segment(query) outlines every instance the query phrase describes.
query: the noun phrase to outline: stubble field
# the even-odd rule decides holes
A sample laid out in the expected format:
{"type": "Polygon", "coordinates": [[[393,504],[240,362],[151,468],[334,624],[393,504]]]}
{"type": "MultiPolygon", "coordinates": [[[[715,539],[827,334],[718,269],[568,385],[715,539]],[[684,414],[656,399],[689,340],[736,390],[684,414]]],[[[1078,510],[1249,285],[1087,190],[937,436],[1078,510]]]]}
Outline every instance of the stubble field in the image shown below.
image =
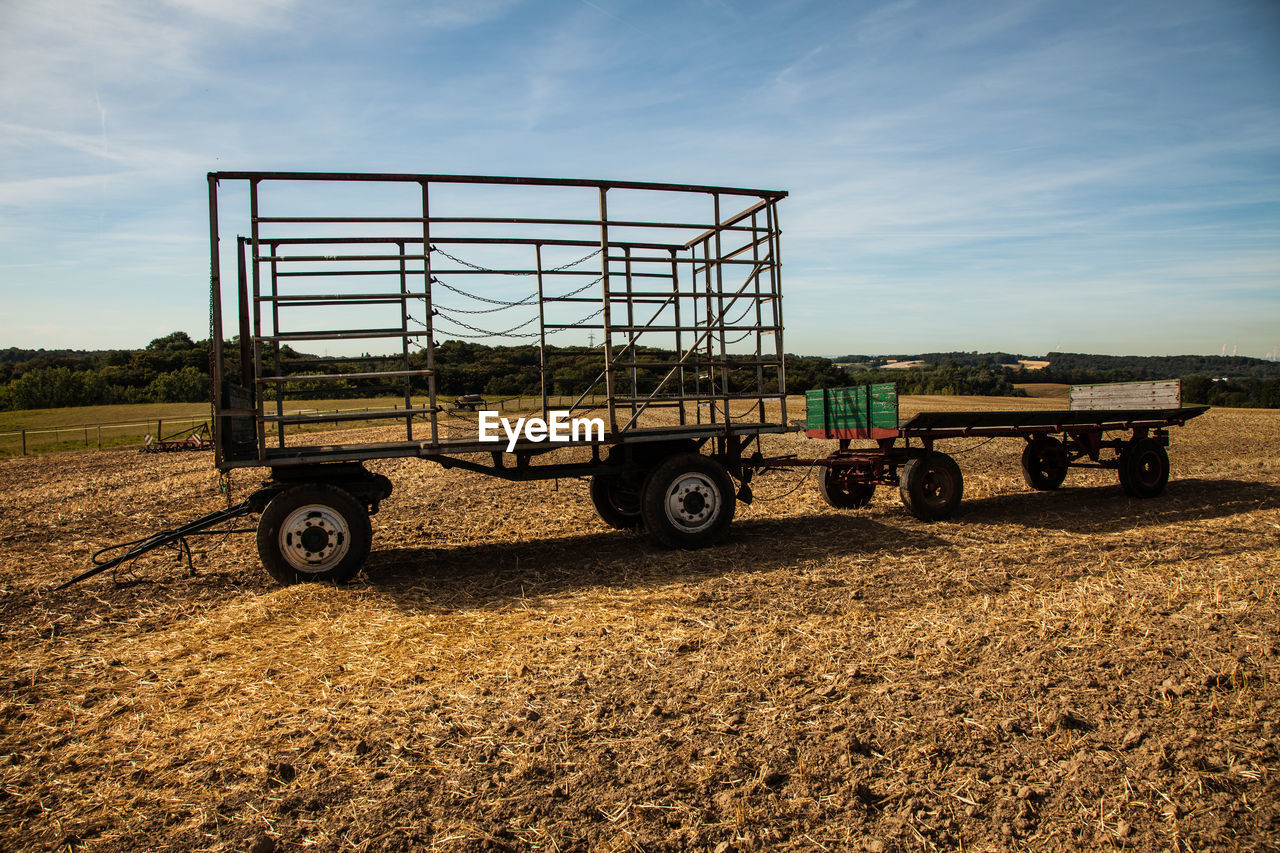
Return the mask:
{"type": "MultiPolygon", "coordinates": [[[[0,642],[0,848],[99,850],[693,850],[1280,849],[1280,613],[1280,411],[1216,410],[1173,432],[1173,480],[1161,499],[1126,498],[1110,472],[1073,471],[1062,491],[1035,494],[1022,485],[1016,440],[944,442],[966,474],[965,502],[951,522],[918,523],[884,487],[865,511],[829,510],[800,470],[757,479],[755,505],[740,507],[726,544],[699,552],[668,552],[596,520],[583,481],[515,485],[408,460],[371,463],[397,487],[374,520],[375,544],[366,571],[353,585],[277,587],[258,566],[251,535],[197,541],[196,576],[188,577],[167,553],[59,593],[49,587],[82,569],[97,546],[142,535],[224,505],[208,455],[110,451],[0,460],[0,642]]],[[[1062,401],[903,398],[903,409],[1053,407],[1062,401]]],[[[788,436],[767,442],[766,451],[824,456],[831,445],[788,436]]],[[[239,472],[234,482],[240,495],[261,475],[239,472]]]]}

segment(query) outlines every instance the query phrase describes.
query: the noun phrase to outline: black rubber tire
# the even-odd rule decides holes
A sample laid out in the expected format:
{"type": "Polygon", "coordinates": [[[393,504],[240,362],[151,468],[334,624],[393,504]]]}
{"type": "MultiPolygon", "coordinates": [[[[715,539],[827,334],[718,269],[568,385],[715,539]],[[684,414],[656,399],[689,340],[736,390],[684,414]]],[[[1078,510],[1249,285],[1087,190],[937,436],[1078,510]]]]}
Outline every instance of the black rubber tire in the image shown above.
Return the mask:
{"type": "Polygon", "coordinates": [[[842,483],[836,469],[824,465],[823,473],[820,477],[818,484],[819,493],[827,504],[836,509],[858,509],[866,506],[871,502],[876,488],[875,484],[853,483],[842,483]]]}
{"type": "Polygon", "coordinates": [[[956,511],[963,493],[963,479],[959,467],[951,456],[939,452],[931,452],[924,456],[910,459],[902,468],[899,478],[901,500],[911,514],[923,521],[935,521],[947,519],[956,511]]]}
{"type": "Polygon", "coordinates": [[[712,458],[696,453],[680,453],[665,460],[648,475],[642,492],[641,513],[649,535],[657,543],[670,548],[695,549],[712,544],[728,527],[734,514],[736,498],[732,480],[724,466],[712,458]]]}
{"type": "Polygon", "coordinates": [[[621,530],[635,530],[643,526],[641,503],[642,484],[637,484],[625,477],[596,475],[591,478],[589,490],[593,505],[600,518],[611,527],[621,530]]]}
{"type": "Polygon", "coordinates": [[[1166,449],[1160,441],[1149,437],[1132,441],[1121,455],[1118,472],[1121,485],[1126,494],[1136,498],[1145,499],[1156,497],[1164,492],[1170,475],[1170,464],[1166,449]]]}
{"type": "Polygon", "coordinates": [[[257,530],[257,545],[260,558],[268,573],[282,584],[323,581],[341,583],[351,580],[359,571],[370,550],[372,531],[366,506],[343,489],[328,484],[303,484],[286,489],[272,498],[261,515],[257,530]]]}
{"type": "Polygon", "coordinates": [[[1024,480],[1029,487],[1042,491],[1054,490],[1061,486],[1068,472],[1067,455],[1062,443],[1058,439],[1048,436],[1041,436],[1031,440],[1023,451],[1021,465],[1024,480]]]}

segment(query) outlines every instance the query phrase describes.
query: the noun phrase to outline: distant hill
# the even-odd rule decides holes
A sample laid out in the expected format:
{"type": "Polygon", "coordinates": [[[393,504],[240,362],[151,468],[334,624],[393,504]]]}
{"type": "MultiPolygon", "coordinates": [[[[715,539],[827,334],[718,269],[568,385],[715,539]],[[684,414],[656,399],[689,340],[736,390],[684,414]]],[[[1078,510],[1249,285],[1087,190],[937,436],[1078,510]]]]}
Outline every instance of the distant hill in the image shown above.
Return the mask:
{"type": "Polygon", "coordinates": [[[16,364],[41,359],[52,359],[67,358],[78,359],[104,355],[111,351],[106,350],[38,349],[25,349],[11,347],[0,350],[0,363],[16,364]]]}
{"type": "Polygon", "coordinates": [[[840,356],[833,359],[837,364],[851,363],[863,367],[882,367],[894,363],[921,361],[933,365],[954,365],[980,367],[1003,367],[1016,370],[1020,361],[1048,362],[1047,367],[1035,371],[1035,381],[1058,381],[1047,377],[1076,372],[1123,372],[1135,379],[1171,378],[1192,375],[1202,375],[1215,379],[1280,378],[1280,362],[1241,356],[1176,355],[1172,356],[1119,356],[1053,352],[1042,355],[1026,355],[997,352],[942,352],[915,354],[853,355],[840,356]]]}
{"type": "Polygon", "coordinates": [[[1027,383],[1064,385],[1180,378],[1185,403],[1280,408],[1280,362],[1248,357],[1188,355],[1168,356],[1117,356],[1052,352],[1040,357],[999,352],[981,353],[975,351],[913,354],[847,355],[833,359],[853,381],[898,381],[900,389],[925,389],[908,393],[1039,393],[1027,383]],[[905,363],[923,363],[924,367],[903,370],[894,368],[905,363]],[[990,387],[994,390],[972,391],[973,387],[990,387]]]}

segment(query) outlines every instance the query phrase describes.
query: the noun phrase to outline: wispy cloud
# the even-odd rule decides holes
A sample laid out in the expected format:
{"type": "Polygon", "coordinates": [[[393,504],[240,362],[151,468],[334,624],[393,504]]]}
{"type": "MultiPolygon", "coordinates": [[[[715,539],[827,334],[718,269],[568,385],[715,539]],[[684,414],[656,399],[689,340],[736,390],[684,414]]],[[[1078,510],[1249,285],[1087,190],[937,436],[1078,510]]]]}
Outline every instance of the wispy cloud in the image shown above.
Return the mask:
{"type": "MultiPolygon", "coordinates": [[[[120,293],[141,294],[129,310],[148,311],[176,280],[184,283],[198,324],[203,283],[203,172],[218,168],[323,168],[635,178],[784,188],[790,348],[802,350],[975,348],[1051,348],[1044,336],[1096,341],[1096,349],[1159,348],[1161,335],[1196,342],[1226,334],[1196,324],[1236,325],[1218,305],[1229,296],[1236,315],[1280,327],[1280,110],[1275,14],[1249,4],[1049,2],[835,4],[802,0],[670,3],[393,0],[360,8],[332,0],[291,2],[10,0],[0,3],[0,250],[0,287],[29,294],[34,312],[44,291],[86,292],[73,275],[30,266],[33,257],[54,258],[120,293]],[[1125,314],[1155,298],[1161,323],[1148,332],[1125,327],[1125,314]],[[830,305],[858,313],[858,344],[830,305]],[[137,260],[152,232],[173,238],[155,243],[159,259],[137,260]],[[1108,312],[1081,312],[1082,299],[1107,303],[1108,312]]],[[[93,335],[92,317],[76,333],[93,335]]]]}
{"type": "Polygon", "coordinates": [[[412,6],[408,12],[410,22],[430,32],[457,30],[472,27],[495,20],[508,13],[523,0],[470,0],[464,3],[454,2],[450,0],[427,0],[412,6]]]}

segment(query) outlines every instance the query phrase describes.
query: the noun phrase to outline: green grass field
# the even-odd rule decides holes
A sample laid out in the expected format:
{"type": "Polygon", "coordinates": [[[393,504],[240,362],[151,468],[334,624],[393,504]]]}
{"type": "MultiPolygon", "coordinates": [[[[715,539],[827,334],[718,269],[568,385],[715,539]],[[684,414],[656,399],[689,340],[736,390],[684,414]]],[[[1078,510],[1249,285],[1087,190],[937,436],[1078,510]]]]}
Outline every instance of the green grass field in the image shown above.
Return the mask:
{"type": "MultiPolygon", "coordinates": [[[[93,406],[11,411],[0,411],[0,457],[22,455],[24,442],[27,455],[135,445],[140,447],[146,435],[169,435],[210,420],[211,412],[208,403],[173,403],[93,406]]],[[[403,397],[291,401],[285,405],[285,412],[314,411],[320,412],[349,411],[364,409],[381,410],[404,405],[403,397]]],[[[507,400],[491,399],[487,405],[505,411],[526,411],[537,407],[539,402],[536,396],[525,396],[507,400]]],[[[575,401],[574,397],[549,397],[551,407],[567,407],[575,401]]],[[[427,398],[413,398],[413,407],[427,407],[427,398]]],[[[448,406],[452,398],[442,398],[441,403],[448,406]]]]}

